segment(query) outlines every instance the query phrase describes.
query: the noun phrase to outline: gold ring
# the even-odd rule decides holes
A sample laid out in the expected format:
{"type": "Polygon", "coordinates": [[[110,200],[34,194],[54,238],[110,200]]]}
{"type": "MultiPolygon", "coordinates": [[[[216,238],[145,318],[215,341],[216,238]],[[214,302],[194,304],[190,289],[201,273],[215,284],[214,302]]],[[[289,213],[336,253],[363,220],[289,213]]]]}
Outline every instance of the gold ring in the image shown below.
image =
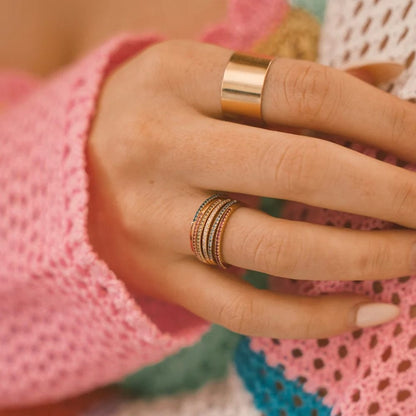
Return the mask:
{"type": "Polygon", "coordinates": [[[225,69],[222,82],[221,91],[221,104],[223,116],[232,118],[241,117],[263,122],[262,111],[262,97],[266,76],[273,58],[269,56],[248,54],[236,51],[231,56],[225,69]]]}
{"type": "Polygon", "coordinates": [[[231,199],[227,195],[215,194],[205,200],[198,209],[192,221],[190,229],[190,243],[192,251],[200,262],[212,265],[216,265],[224,269],[228,267],[223,260],[222,247],[222,241],[226,224],[231,214],[239,207],[244,205],[241,201],[231,199]]]}

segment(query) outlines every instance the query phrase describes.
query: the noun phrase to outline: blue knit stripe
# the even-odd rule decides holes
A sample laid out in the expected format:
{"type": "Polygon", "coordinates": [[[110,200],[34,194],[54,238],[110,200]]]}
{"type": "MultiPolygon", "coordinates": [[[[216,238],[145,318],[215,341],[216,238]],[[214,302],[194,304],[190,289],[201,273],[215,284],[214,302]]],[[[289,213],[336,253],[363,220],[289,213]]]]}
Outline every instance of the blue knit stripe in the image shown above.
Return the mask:
{"type": "Polygon", "coordinates": [[[249,346],[249,338],[244,337],[240,342],[236,350],[235,357],[235,363],[237,371],[247,389],[253,396],[255,406],[266,416],[329,416],[332,409],[324,405],[321,398],[318,395],[306,393],[302,387],[302,380],[292,381],[285,379],[283,366],[271,367],[265,362],[264,352],[258,353],[252,351],[249,346]]]}

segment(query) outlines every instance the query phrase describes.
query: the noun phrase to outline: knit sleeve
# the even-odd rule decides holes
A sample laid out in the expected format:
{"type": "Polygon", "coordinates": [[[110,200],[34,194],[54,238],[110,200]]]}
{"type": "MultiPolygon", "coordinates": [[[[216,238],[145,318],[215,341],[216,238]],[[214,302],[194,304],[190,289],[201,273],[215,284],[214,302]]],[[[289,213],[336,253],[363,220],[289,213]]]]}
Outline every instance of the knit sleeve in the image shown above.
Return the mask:
{"type": "Polygon", "coordinates": [[[94,251],[87,237],[88,177],[86,168],[85,145],[101,85],[107,74],[120,63],[160,38],[155,35],[139,37],[122,36],[112,40],[72,66],[57,74],[0,115],[0,407],[22,406],[63,398],[109,383],[145,365],[158,361],[182,347],[194,343],[207,328],[207,323],[176,306],[147,298],[134,298],[104,261],[94,251]]]}

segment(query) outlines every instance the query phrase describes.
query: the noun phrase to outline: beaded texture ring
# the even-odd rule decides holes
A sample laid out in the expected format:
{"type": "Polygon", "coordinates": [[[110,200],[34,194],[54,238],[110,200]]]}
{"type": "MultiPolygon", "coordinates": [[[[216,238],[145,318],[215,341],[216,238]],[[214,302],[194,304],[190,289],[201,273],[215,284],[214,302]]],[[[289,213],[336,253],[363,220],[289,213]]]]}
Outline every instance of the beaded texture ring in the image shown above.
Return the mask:
{"type": "Polygon", "coordinates": [[[216,193],[205,200],[198,209],[192,221],[190,231],[190,243],[192,251],[201,262],[211,265],[216,265],[224,269],[230,267],[224,263],[221,246],[222,239],[226,225],[232,213],[239,207],[243,205],[240,201],[230,199],[228,196],[216,193]]]}

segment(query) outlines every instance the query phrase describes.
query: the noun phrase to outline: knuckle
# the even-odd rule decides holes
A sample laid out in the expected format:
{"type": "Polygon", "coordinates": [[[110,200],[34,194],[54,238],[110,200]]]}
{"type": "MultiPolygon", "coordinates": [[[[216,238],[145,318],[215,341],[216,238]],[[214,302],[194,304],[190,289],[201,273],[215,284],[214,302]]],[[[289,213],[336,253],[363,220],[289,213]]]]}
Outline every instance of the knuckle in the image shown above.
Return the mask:
{"type": "Polygon", "coordinates": [[[312,338],[316,336],[316,332],[315,328],[320,326],[319,320],[316,315],[317,315],[313,308],[309,308],[308,310],[307,317],[303,322],[303,326],[301,328],[301,336],[307,339],[312,338]]]}
{"type": "Polygon", "coordinates": [[[416,204],[416,184],[409,180],[407,180],[401,185],[397,189],[392,202],[393,212],[395,215],[395,219],[400,218],[409,214],[413,215],[414,207],[416,204]]]}
{"type": "Polygon", "coordinates": [[[298,255],[301,250],[301,245],[295,243],[291,233],[286,230],[281,226],[266,231],[264,228],[257,227],[247,234],[242,242],[242,251],[252,258],[252,267],[256,270],[274,274],[278,274],[282,276],[289,276],[293,274],[297,268],[298,264],[297,259],[302,257],[298,255]]]}
{"type": "Polygon", "coordinates": [[[187,41],[176,39],[167,40],[153,44],[147,48],[137,56],[140,67],[140,73],[148,80],[160,82],[164,81],[167,75],[171,73],[172,62],[173,62],[172,58],[178,51],[181,47],[183,42],[187,41]]]}
{"type": "Polygon", "coordinates": [[[298,141],[283,146],[278,143],[272,145],[272,149],[266,149],[262,158],[261,168],[266,170],[265,176],[267,181],[272,181],[280,191],[282,197],[298,197],[312,194],[319,190],[322,185],[321,180],[324,180],[325,163],[322,159],[325,153],[320,151],[320,147],[316,140],[306,140],[302,143],[298,141]]]}
{"type": "Polygon", "coordinates": [[[144,72],[146,79],[161,86],[164,90],[167,89],[175,92],[182,83],[177,81],[186,78],[189,72],[194,72],[191,64],[194,62],[194,57],[198,47],[198,42],[189,39],[170,39],[152,45],[143,51],[138,57],[141,61],[140,72],[144,72]]]}
{"type": "Polygon", "coordinates": [[[233,332],[244,334],[250,331],[251,323],[254,318],[254,300],[252,296],[248,296],[244,294],[237,294],[231,301],[224,303],[218,312],[218,322],[233,332]]]}
{"type": "Polygon", "coordinates": [[[286,72],[283,79],[284,96],[289,109],[293,111],[297,114],[302,114],[312,120],[318,118],[325,121],[330,121],[333,116],[340,101],[341,84],[339,80],[335,77],[332,69],[328,67],[318,65],[314,63],[302,62],[291,66],[286,72]]]}
{"type": "Polygon", "coordinates": [[[357,267],[357,273],[356,280],[364,280],[374,276],[379,275],[391,258],[391,252],[388,244],[384,243],[380,243],[376,245],[371,244],[368,253],[363,253],[358,262],[357,267]]]}
{"type": "Polygon", "coordinates": [[[149,213],[144,210],[140,211],[138,210],[139,206],[139,202],[133,197],[131,192],[127,192],[119,198],[117,202],[120,207],[119,210],[119,225],[121,234],[129,240],[133,240],[135,241],[139,238],[145,240],[149,238],[149,228],[148,224],[149,218],[149,213]],[[141,212],[141,215],[137,215],[137,212],[141,212]],[[146,217],[147,221],[144,221],[146,217]]]}
{"type": "Polygon", "coordinates": [[[164,44],[169,42],[169,41],[157,43],[152,45],[147,48],[136,57],[137,63],[140,70],[140,76],[147,82],[151,82],[153,86],[156,81],[160,81],[161,77],[164,77],[167,64],[168,66],[169,59],[167,59],[169,53],[169,48],[164,44]]]}
{"type": "Polygon", "coordinates": [[[390,140],[394,145],[398,146],[407,138],[406,134],[408,127],[414,125],[414,121],[409,117],[409,113],[406,107],[402,105],[398,105],[396,103],[385,113],[389,115],[391,128],[390,140]]]}

